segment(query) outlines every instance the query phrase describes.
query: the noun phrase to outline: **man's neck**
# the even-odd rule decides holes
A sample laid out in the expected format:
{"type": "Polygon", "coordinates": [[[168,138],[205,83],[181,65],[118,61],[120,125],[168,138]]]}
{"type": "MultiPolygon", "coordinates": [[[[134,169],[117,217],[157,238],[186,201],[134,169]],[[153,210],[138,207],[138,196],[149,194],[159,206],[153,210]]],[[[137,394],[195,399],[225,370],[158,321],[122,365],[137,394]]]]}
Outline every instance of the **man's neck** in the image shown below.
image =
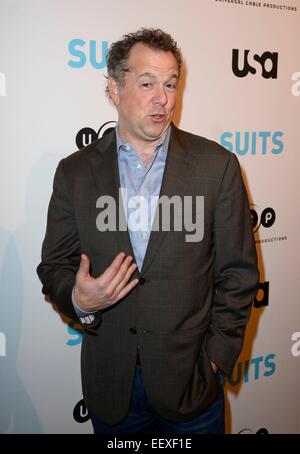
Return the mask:
{"type": "Polygon", "coordinates": [[[140,141],[127,136],[127,134],[121,133],[123,132],[119,130],[120,137],[123,143],[127,143],[133,146],[137,153],[142,156],[147,156],[152,155],[154,151],[159,143],[160,139],[160,137],[152,141],[140,141]]]}
{"type": "Polygon", "coordinates": [[[166,131],[160,136],[156,139],[152,141],[140,141],[130,137],[128,134],[124,133],[120,127],[118,125],[118,132],[122,142],[125,143],[132,145],[141,158],[145,165],[146,165],[149,160],[151,159],[156,148],[162,140],[162,136],[164,136],[166,131]]]}

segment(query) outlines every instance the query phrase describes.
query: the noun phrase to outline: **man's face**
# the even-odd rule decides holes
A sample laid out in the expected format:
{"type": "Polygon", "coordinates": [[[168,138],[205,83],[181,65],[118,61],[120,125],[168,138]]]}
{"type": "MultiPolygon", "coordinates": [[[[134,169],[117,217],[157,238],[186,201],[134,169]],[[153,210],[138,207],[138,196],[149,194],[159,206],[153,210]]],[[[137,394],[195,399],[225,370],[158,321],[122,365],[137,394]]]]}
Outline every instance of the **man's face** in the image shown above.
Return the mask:
{"type": "Polygon", "coordinates": [[[125,73],[124,78],[124,85],[119,87],[113,79],[109,78],[109,88],[111,97],[118,111],[119,121],[119,129],[122,140],[130,143],[145,144],[155,141],[166,131],[172,119],[175,109],[177,93],[178,75],[178,68],[176,60],[173,54],[169,51],[154,50],[143,44],[137,43],[132,48],[129,55],[128,64],[130,71],[125,73]]]}

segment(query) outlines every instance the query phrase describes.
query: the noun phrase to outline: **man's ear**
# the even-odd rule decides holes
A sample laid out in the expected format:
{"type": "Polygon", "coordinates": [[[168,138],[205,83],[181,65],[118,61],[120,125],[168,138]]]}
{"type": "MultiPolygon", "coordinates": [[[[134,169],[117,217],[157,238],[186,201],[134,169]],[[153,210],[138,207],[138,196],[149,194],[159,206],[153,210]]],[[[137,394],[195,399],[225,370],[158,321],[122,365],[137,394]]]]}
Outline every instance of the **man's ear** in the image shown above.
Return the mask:
{"type": "Polygon", "coordinates": [[[117,83],[113,78],[109,77],[108,80],[108,88],[111,100],[116,107],[119,105],[119,88],[117,83]]]}

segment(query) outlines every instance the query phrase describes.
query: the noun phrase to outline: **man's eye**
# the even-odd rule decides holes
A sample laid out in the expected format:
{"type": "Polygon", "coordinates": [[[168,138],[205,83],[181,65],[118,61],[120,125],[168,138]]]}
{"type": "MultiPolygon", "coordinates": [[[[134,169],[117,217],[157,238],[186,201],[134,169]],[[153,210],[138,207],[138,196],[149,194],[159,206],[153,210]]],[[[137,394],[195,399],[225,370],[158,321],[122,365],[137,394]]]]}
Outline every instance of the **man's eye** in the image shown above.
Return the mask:
{"type": "Polygon", "coordinates": [[[176,90],[177,86],[174,84],[167,84],[167,88],[171,89],[172,90],[176,90]]]}
{"type": "Polygon", "coordinates": [[[149,88],[153,85],[150,83],[143,83],[142,86],[146,88],[149,88]]]}

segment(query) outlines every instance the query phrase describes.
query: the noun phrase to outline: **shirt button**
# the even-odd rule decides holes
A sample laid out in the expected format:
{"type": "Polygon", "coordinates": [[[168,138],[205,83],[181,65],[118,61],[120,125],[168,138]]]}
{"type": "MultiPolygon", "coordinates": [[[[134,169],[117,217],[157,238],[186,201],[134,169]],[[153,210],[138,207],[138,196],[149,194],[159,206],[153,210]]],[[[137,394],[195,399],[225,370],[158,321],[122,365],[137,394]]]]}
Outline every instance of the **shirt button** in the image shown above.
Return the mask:
{"type": "Polygon", "coordinates": [[[139,280],[139,285],[144,285],[146,281],[147,280],[143,277],[142,276],[139,280]]]}

